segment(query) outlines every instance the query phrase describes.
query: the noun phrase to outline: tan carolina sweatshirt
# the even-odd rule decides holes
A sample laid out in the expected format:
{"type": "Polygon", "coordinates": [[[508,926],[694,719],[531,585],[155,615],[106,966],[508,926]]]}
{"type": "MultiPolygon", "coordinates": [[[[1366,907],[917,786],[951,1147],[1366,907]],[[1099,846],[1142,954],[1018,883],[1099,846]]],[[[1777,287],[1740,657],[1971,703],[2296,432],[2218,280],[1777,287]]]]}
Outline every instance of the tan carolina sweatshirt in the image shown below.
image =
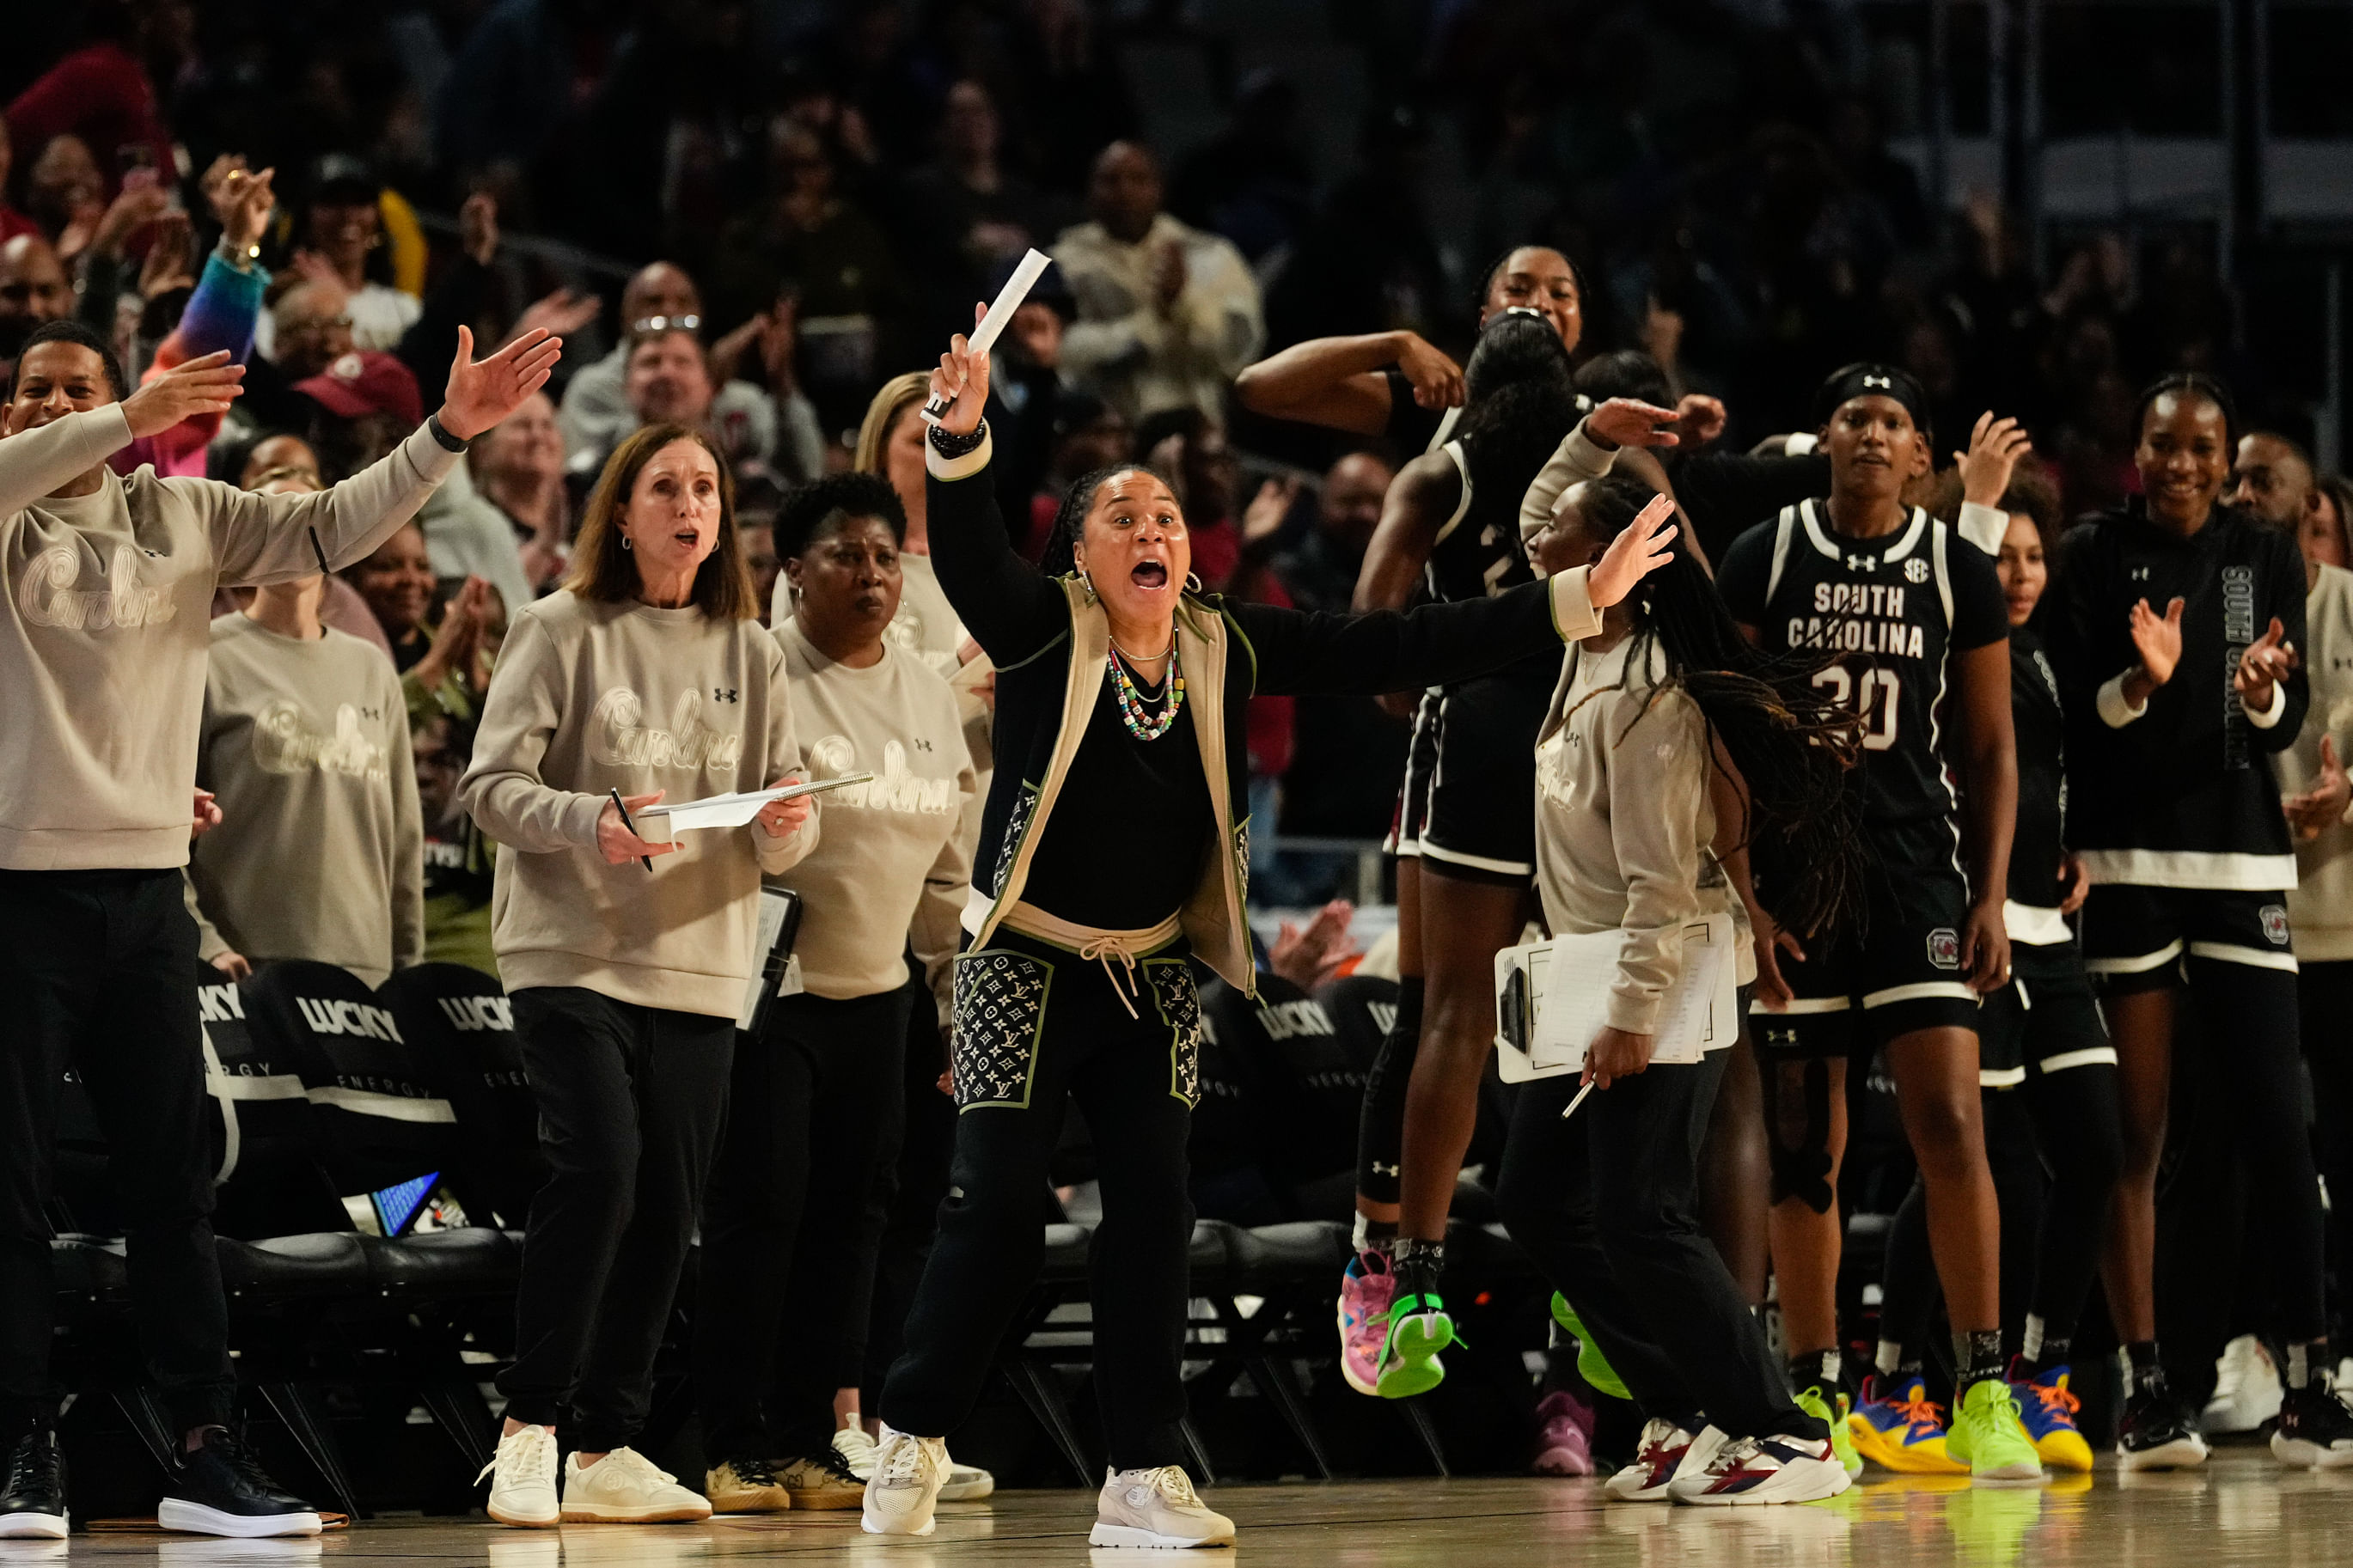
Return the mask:
{"type": "Polygon", "coordinates": [[[459,795],[479,826],[499,845],[492,900],[493,942],[506,987],[576,986],[645,1006],[731,1017],[737,1016],[755,959],[757,891],[762,872],[782,873],[806,856],[819,837],[815,815],[795,835],[772,839],[756,825],[681,832],[678,852],[653,858],[651,874],[637,862],[609,865],[596,847],[596,822],[614,787],[626,796],[662,790],[669,804],[761,788],[802,768],[780,649],[755,620],[714,621],[697,609],[585,601],[565,589],[522,608],[502,647],[459,795]]]}
{"type": "MultiPolygon", "coordinates": [[[[2273,757],[2283,795],[2304,794],[2317,781],[2321,738],[2332,736],[2339,763],[2353,768],[2353,571],[2323,565],[2309,592],[2304,666],[2310,680],[2311,702],[2304,726],[2292,748],[2273,757]]],[[[2353,960],[2353,827],[2340,824],[2325,829],[2317,838],[2295,843],[2300,884],[2287,895],[2295,956],[2306,963],[2353,960]]]]}
{"type": "Polygon", "coordinates": [[[160,478],[147,466],[124,478],[105,470],[94,493],[68,499],[50,495],[132,439],[119,404],[0,440],[0,691],[6,694],[7,721],[0,726],[0,869],[169,868],[186,864],[214,586],[294,580],[320,570],[311,537],[334,568],[364,559],[414,511],[457,460],[421,426],[379,463],[321,493],[268,496],[195,478],[160,478]]]}
{"type": "Polygon", "coordinates": [[[419,961],[423,944],[422,829],[401,680],[385,656],[362,640],[328,627],[319,639],[290,638],[238,614],[214,621],[196,782],[217,795],[224,820],[195,843],[190,869],[206,930],[202,957],[234,950],[252,961],[306,959],[344,966],[373,986],[419,961]]]}
{"type": "MultiPolygon", "coordinates": [[[[1629,637],[1603,654],[1572,644],[1538,741],[1535,802],[1537,879],[1547,925],[1557,935],[1623,929],[1634,934],[1624,951],[1607,1011],[1611,1026],[1633,1034],[1655,1034],[1659,1004],[1682,971],[1683,927],[1713,912],[1738,910],[1738,902],[1707,848],[1717,826],[1708,788],[1708,735],[1699,708],[1678,686],[1651,694],[1666,671],[1662,654],[1651,643],[1649,668],[1626,686],[1626,664],[1636,639],[1629,637]]],[[[1744,979],[1754,971],[1749,958],[1739,971],[1744,979]]]]}
{"type": "Polygon", "coordinates": [[[908,978],[903,953],[911,942],[944,1020],[951,1018],[950,964],[958,946],[958,920],[968,891],[970,857],[959,827],[976,786],[953,692],[944,679],[888,642],[877,665],[859,669],[828,659],[789,621],[775,634],[784,652],[795,718],[812,779],[872,772],[876,780],[824,795],[826,830],[821,845],[775,881],[801,894],[805,908],[797,949],[804,988],[819,996],[842,1000],[892,990],[908,978]]]}

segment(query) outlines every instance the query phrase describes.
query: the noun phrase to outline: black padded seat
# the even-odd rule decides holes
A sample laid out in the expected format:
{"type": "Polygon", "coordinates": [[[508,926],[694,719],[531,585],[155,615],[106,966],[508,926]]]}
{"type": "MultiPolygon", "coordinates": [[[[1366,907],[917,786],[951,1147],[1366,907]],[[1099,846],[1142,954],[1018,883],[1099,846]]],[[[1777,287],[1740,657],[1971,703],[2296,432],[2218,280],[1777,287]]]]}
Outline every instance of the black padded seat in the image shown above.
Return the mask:
{"type": "Polygon", "coordinates": [[[61,1310],[69,1305],[82,1309],[126,1304],[130,1298],[123,1241],[90,1237],[66,1237],[50,1241],[53,1289],[61,1310]]]}
{"type": "Polygon", "coordinates": [[[1231,1282],[1237,1289],[1260,1294],[1311,1283],[1330,1284],[1334,1276],[1346,1265],[1350,1251],[1351,1226],[1335,1221],[1305,1220],[1236,1231],[1229,1239],[1231,1282]]]}
{"type": "Polygon", "coordinates": [[[354,1232],[324,1232],[250,1241],[216,1238],[216,1247],[223,1285],[231,1300],[341,1297],[360,1297],[370,1293],[372,1280],[363,1237],[354,1232]]]}
{"type": "Polygon", "coordinates": [[[521,1248],[505,1232],[491,1227],[463,1227],[387,1239],[369,1237],[364,1243],[375,1287],[383,1294],[403,1300],[431,1300],[512,1293],[519,1279],[521,1248]]]}
{"type": "Polygon", "coordinates": [[[1092,1233],[1087,1226],[1065,1223],[1052,1223],[1044,1226],[1044,1247],[1040,1273],[1041,1280],[1055,1285],[1084,1284],[1088,1278],[1089,1251],[1092,1233]]]}

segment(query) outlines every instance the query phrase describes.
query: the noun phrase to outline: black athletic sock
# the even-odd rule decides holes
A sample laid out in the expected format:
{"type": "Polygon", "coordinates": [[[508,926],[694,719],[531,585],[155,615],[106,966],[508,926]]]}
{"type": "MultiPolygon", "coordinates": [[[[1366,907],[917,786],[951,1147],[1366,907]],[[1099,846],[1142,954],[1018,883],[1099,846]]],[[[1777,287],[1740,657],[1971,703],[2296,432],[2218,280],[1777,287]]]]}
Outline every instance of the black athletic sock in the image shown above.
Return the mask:
{"type": "Polygon", "coordinates": [[[2000,1332],[1997,1330],[1956,1331],[1954,1337],[1957,1397],[1976,1383],[1989,1379],[2000,1380],[2005,1372],[2000,1332]]]}
{"type": "Polygon", "coordinates": [[[1397,1279],[1396,1300],[1400,1300],[1409,1296],[1434,1296],[1443,1271],[1445,1247],[1444,1241],[1429,1241],[1399,1235],[1395,1243],[1393,1265],[1397,1279]]]}

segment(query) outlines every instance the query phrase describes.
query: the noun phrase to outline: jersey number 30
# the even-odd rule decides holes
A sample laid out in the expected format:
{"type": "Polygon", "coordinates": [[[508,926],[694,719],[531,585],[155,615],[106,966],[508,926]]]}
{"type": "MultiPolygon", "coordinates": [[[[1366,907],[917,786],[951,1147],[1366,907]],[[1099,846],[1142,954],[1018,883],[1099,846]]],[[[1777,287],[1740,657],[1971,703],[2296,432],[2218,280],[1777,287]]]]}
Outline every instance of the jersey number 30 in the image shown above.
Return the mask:
{"type": "Polygon", "coordinates": [[[1842,666],[1831,665],[1812,677],[1812,685],[1831,690],[1832,701],[1845,707],[1852,698],[1864,722],[1863,745],[1865,750],[1886,751],[1894,747],[1898,728],[1900,678],[1896,672],[1874,667],[1862,670],[1858,682],[1853,673],[1842,666]]]}

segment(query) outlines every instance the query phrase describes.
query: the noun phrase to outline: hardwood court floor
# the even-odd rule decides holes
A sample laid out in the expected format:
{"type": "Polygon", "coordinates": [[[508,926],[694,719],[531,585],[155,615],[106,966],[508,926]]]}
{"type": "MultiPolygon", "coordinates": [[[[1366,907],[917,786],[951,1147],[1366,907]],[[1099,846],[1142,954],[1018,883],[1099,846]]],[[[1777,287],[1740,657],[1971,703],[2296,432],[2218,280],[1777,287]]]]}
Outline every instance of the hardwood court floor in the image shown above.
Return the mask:
{"type": "Polygon", "coordinates": [[[721,1564],[716,1560],[848,1563],[877,1568],[1065,1563],[1099,1568],[1181,1568],[1189,1563],[1258,1568],[1502,1568],[1575,1563],[1580,1568],[2232,1568],[2238,1563],[2304,1568],[2353,1561],[2353,1474],[2284,1473],[2260,1448],[2225,1448],[2203,1472],[2119,1478],[2105,1465],[2088,1488],[2080,1477],[2032,1488],[1979,1489],[1872,1472],[1844,1497],[1819,1506],[1712,1510],[1602,1503],[1595,1482],[1525,1479],[1424,1480],[1221,1488],[1210,1496],[1240,1524],[1240,1551],[1217,1555],[1088,1548],[1093,1497],[1075,1490],[1008,1492],[987,1504],[944,1506],[935,1537],[891,1543],[860,1535],[854,1511],[685,1526],[586,1527],[528,1533],[457,1521],[382,1520],[314,1541],[244,1542],[138,1534],[78,1534],[69,1545],[0,1541],[0,1568],[26,1563],[291,1564],[380,1568],[627,1568],[721,1564]]]}

